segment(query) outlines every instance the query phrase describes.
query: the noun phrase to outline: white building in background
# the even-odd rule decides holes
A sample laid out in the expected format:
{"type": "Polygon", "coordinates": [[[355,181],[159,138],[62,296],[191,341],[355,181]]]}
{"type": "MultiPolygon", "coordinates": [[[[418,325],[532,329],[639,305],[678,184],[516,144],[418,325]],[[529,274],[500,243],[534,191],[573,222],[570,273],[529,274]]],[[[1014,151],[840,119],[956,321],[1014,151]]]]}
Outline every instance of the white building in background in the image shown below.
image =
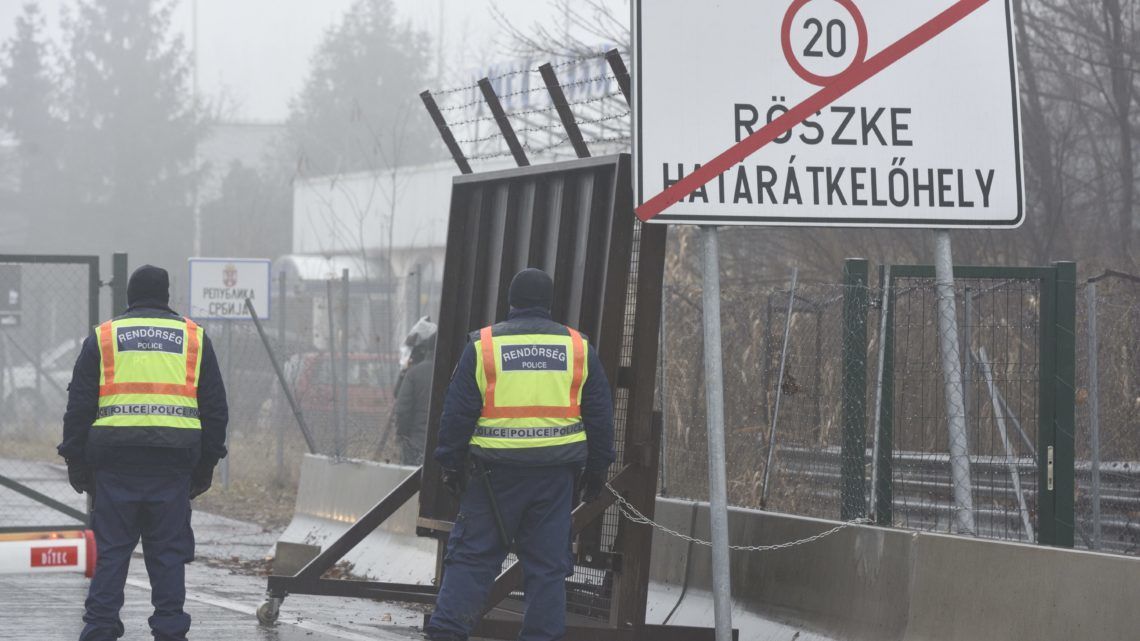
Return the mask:
{"type": "MultiPolygon", "coordinates": [[[[315,348],[324,348],[327,343],[328,312],[325,303],[326,280],[341,278],[344,269],[348,269],[352,298],[350,318],[353,349],[392,349],[399,345],[416,319],[427,314],[437,320],[446,244],[452,180],[459,173],[453,161],[420,166],[303,179],[295,181],[293,207],[293,253],[277,260],[277,272],[285,271],[291,293],[306,294],[312,299],[312,319],[303,319],[311,329],[315,348]]],[[[514,166],[509,158],[480,165],[480,172],[514,166]]]]}

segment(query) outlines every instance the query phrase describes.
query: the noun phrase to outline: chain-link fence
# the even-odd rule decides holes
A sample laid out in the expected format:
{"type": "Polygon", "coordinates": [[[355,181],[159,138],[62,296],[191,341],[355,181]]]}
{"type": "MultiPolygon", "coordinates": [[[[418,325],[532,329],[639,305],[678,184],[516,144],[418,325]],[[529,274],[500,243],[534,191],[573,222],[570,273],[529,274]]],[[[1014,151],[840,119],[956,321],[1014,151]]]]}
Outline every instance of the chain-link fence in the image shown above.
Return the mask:
{"type": "Polygon", "coordinates": [[[1140,553],[1140,280],[1131,275],[1109,272],[1084,284],[1078,293],[1076,483],[1076,544],[1090,549],[1134,555],[1140,553]]]}
{"type": "MultiPolygon", "coordinates": [[[[217,353],[229,401],[228,457],[219,463],[213,488],[195,502],[195,509],[231,519],[233,532],[280,533],[292,516],[303,455],[308,452],[336,457],[400,463],[402,454],[395,427],[394,400],[400,373],[400,346],[411,319],[405,317],[406,293],[389,284],[342,273],[341,277],[310,281],[278,279],[269,317],[261,320],[261,333],[252,320],[201,321],[217,353]]],[[[243,562],[261,560],[268,552],[274,536],[253,536],[266,544],[254,551],[237,535],[231,543],[205,547],[199,555],[243,562]]],[[[418,310],[433,304],[428,287],[420,289],[418,310]]]]}
{"type": "MultiPolygon", "coordinates": [[[[952,466],[934,274],[903,271],[875,286],[829,283],[764,284],[723,281],[726,419],[730,504],[846,521],[864,514],[895,527],[945,532],[960,531],[955,517],[960,507],[952,466]],[[866,299],[864,322],[853,324],[843,303],[866,299]],[[889,454],[876,455],[880,437],[891,444],[889,454]],[[849,378],[860,367],[865,382],[849,378]]],[[[1048,325],[1055,322],[1048,270],[998,271],[955,279],[968,477],[965,486],[977,536],[1013,541],[1038,541],[1040,459],[1038,451],[1044,372],[1051,385],[1056,355],[1049,353],[1048,325]]],[[[1106,551],[1136,554],[1140,536],[1140,304],[1140,280],[1110,274],[1077,294],[1076,545],[1106,551]],[[1099,376],[1091,377],[1090,353],[1099,376]]],[[[661,477],[661,494],[690,499],[707,499],[706,445],[702,359],[700,289],[666,284],[661,386],[665,421],[661,477]]]]}
{"type": "MultiPolygon", "coordinates": [[[[889,524],[906,528],[951,532],[955,509],[933,280],[896,276],[885,295],[882,285],[806,282],[761,285],[731,278],[723,281],[729,496],[734,505],[833,519],[876,513],[876,477],[889,477],[889,524]],[[892,455],[875,457],[875,446],[884,410],[891,418],[892,455]],[[862,300],[862,322],[854,325],[844,306],[862,300]],[[853,388],[849,374],[859,370],[864,380],[853,388]],[[890,333],[884,332],[884,304],[890,312],[890,333]]],[[[402,332],[408,321],[383,286],[337,280],[278,284],[270,318],[264,320],[265,342],[250,321],[205,322],[225,376],[231,408],[229,458],[219,467],[214,488],[194,504],[197,512],[214,516],[215,544],[202,548],[204,557],[262,559],[292,514],[301,457],[310,449],[269,359],[268,341],[318,454],[394,462],[401,458],[391,415],[399,366],[398,340],[387,340],[389,322],[402,332]]],[[[1042,282],[1029,278],[956,280],[971,496],[978,535],[1009,540],[1034,541],[1038,514],[1042,282]]],[[[1076,545],[1092,549],[1136,555],[1140,542],[1140,280],[1112,272],[1081,286],[1077,296],[1076,545]]],[[[85,501],[66,487],[66,473],[55,451],[71,370],[82,339],[90,332],[92,299],[109,296],[86,264],[0,263],[0,321],[0,474],[82,511],[85,501]]],[[[698,500],[708,496],[703,393],[700,288],[668,283],[665,288],[660,388],[664,417],[661,494],[698,500]]],[[[28,527],[74,521],[22,494],[0,488],[4,527],[28,527]]]]}
{"type": "MultiPolygon", "coordinates": [[[[844,512],[865,510],[862,498],[844,507],[844,497],[863,496],[862,477],[846,493],[843,487],[844,359],[845,343],[867,341],[866,323],[854,328],[844,323],[844,301],[872,296],[870,287],[829,283],[797,283],[794,290],[785,285],[758,289],[752,282],[722,281],[725,390],[725,413],[729,500],[731,504],[824,518],[838,518],[844,512]],[[850,332],[865,332],[861,340],[850,332]]],[[[699,365],[703,359],[700,290],[667,285],[663,357],[663,393],[665,417],[661,488],[663,495],[687,498],[707,498],[707,480],[704,381],[699,365]]],[[[864,425],[870,414],[870,386],[867,397],[847,408],[864,425]]],[[[867,357],[875,352],[863,349],[853,365],[874,376],[875,363],[867,357]]],[[[860,450],[850,457],[861,467],[864,463],[864,451],[860,450]]]]}
{"type": "Polygon", "coordinates": [[[893,393],[894,455],[892,465],[893,523],[903,528],[942,531],[956,530],[957,483],[966,483],[965,491],[971,500],[975,534],[991,538],[1035,541],[1037,473],[1036,451],[1041,358],[1041,281],[1031,278],[960,278],[955,281],[958,309],[964,419],[969,476],[955,479],[951,472],[951,455],[942,363],[939,351],[935,285],[929,278],[910,275],[893,279],[891,297],[893,340],[893,393]]]}
{"type": "Polygon", "coordinates": [[[0,486],[0,529],[12,530],[68,526],[74,527],[81,523],[86,504],[84,497],[73,492],[68,485],[65,468],[55,449],[61,440],[60,420],[66,407],[66,390],[80,346],[98,317],[100,290],[97,258],[89,257],[26,257],[0,256],[0,486]],[[72,510],[65,513],[59,506],[72,510]]]}
{"type": "MultiPolygon", "coordinates": [[[[228,457],[219,464],[212,489],[194,502],[199,558],[259,565],[292,515],[303,454],[310,451],[335,457],[398,462],[402,455],[393,420],[394,393],[400,370],[400,346],[410,324],[420,315],[438,309],[438,287],[413,275],[392,284],[350,275],[350,279],[278,280],[274,288],[270,317],[263,320],[264,339],[251,320],[202,320],[218,358],[230,406],[228,457]],[[282,381],[295,402],[312,443],[311,449],[284,391],[282,381]],[[269,355],[271,349],[283,375],[277,376],[269,355]]],[[[42,257],[9,262],[0,256],[0,522],[2,528],[77,526],[87,501],[68,487],[66,469],[55,448],[60,441],[67,386],[82,342],[111,309],[110,287],[100,282],[96,258],[42,257]],[[69,516],[48,505],[51,500],[77,511],[69,516]],[[37,499],[8,487],[16,485],[44,496],[37,499]]],[[[185,287],[173,284],[171,307],[180,311],[187,309],[185,287]]]]}

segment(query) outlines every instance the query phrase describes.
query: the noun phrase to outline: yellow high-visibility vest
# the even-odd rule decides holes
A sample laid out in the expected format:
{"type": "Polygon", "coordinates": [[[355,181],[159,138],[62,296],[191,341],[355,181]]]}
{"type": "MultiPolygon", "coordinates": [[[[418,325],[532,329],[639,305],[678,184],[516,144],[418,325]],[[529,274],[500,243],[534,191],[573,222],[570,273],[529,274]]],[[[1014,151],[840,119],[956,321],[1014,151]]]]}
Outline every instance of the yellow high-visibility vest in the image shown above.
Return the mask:
{"type": "Polygon", "coordinates": [[[90,438],[100,444],[169,447],[192,447],[200,442],[201,426],[198,407],[198,388],[204,331],[190,319],[126,318],[104,322],[96,329],[101,361],[98,410],[90,438]]]}
{"type": "Polygon", "coordinates": [[[483,408],[470,444],[472,453],[485,460],[524,465],[550,465],[586,462],[587,438],[581,416],[582,387],[587,377],[587,343],[578,331],[566,327],[566,334],[521,334],[495,335],[491,326],[481,330],[475,343],[477,384],[483,397],[483,408]]]}

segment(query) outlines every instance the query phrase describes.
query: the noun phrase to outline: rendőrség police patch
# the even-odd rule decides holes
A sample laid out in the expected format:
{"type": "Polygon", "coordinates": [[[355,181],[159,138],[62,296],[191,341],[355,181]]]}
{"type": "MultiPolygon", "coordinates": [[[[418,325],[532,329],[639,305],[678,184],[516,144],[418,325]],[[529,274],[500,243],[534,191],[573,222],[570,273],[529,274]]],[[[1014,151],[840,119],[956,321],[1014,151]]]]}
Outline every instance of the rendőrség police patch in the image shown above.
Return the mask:
{"type": "Polygon", "coordinates": [[[566,345],[503,345],[501,349],[501,370],[506,371],[564,371],[568,369],[566,345]]]}
{"type": "Polygon", "coordinates": [[[137,327],[123,327],[117,328],[117,343],[119,352],[136,351],[163,352],[177,354],[183,354],[184,330],[164,327],[143,326],[137,327]]]}

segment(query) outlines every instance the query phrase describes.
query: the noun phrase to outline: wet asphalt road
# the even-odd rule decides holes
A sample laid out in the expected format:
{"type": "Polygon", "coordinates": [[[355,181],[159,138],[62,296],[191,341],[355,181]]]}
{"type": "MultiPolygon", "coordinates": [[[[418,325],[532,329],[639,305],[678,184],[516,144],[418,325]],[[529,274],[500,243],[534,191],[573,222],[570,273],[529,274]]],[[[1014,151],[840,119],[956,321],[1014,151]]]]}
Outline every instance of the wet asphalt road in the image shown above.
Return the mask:
{"type": "MultiPolygon", "coordinates": [[[[260,627],[254,615],[264,589],[264,578],[231,575],[227,571],[213,568],[194,568],[188,575],[188,597],[186,609],[193,619],[189,639],[207,641],[404,641],[421,638],[416,626],[422,614],[387,604],[364,601],[297,597],[286,600],[278,624],[272,628],[260,627]]],[[[6,641],[74,641],[83,627],[81,619],[88,581],[79,574],[38,574],[34,575],[0,575],[0,637],[6,641]]],[[[142,559],[136,555],[125,592],[126,600],[122,615],[126,630],[125,641],[151,639],[146,620],[152,611],[142,559]]]]}

